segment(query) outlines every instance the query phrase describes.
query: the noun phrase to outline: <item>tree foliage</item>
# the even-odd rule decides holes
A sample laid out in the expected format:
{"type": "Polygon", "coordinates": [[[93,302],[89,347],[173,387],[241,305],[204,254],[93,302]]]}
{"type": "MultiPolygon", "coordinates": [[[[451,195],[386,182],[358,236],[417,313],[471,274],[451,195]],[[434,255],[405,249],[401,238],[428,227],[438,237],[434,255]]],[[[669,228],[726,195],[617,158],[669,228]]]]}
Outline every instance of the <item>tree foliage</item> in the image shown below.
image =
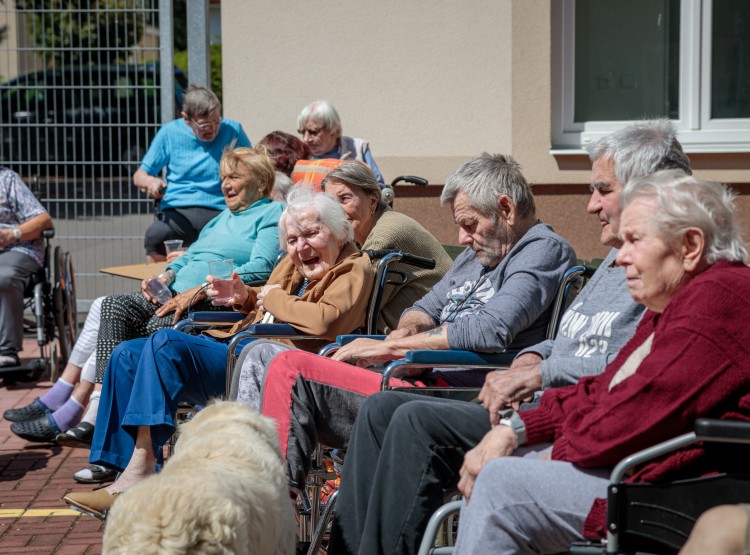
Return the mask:
{"type": "Polygon", "coordinates": [[[127,61],[131,47],[139,41],[143,31],[144,0],[16,0],[17,10],[28,13],[27,26],[29,33],[33,36],[40,55],[54,60],[56,65],[76,65],[101,64],[127,61]]]}
{"type": "MultiPolygon", "coordinates": [[[[221,44],[210,44],[210,73],[211,80],[210,87],[220,100],[222,100],[222,55],[221,44]]],[[[175,66],[183,70],[189,79],[188,66],[188,55],[187,50],[176,50],[174,56],[174,62],[175,66]]]]}

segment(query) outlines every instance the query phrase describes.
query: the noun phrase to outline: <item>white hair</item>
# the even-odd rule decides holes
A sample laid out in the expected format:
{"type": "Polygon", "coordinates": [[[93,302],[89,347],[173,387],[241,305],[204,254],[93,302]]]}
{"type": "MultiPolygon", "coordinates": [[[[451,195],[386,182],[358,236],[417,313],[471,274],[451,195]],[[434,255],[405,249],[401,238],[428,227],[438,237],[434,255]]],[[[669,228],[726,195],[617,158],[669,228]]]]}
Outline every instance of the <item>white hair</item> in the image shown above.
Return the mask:
{"type": "Polygon", "coordinates": [[[498,209],[498,198],[502,195],[506,195],[513,201],[520,216],[524,217],[535,215],[535,205],[531,188],[522,174],[520,165],[509,155],[483,153],[481,156],[466,163],[460,167],[447,179],[440,198],[441,205],[453,202],[461,191],[468,196],[472,206],[485,216],[497,217],[498,209]]]}
{"type": "Polygon", "coordinates": [[[337,132],[340,136],[342,129],[339,114],[330,102],[323,100],[318,100],[303,108],[297,119],[298,129],[302,130],[307,123],[309,119],[312,119],[328,131],[337,132]]]}
{"type": "Polygon", "coordinates": [[[315,192],[306,186],[296,185],[286,196],[286,208],[281,215],[279,221],[279,237],[281,248],[285,250],[287,239],[287,224],[294,222],[297,216],[314,210],[317,214],[321,223],[331,230],[332,234],[339,240],[345,243],[352,242],[354,238],[354,230],[337,198],[327,193],[315,192]]]}
{"type": "Polygon", "coordinates": [[[649,176],[632,180],[624,187],[621,196],[621,202],[623,209],[638,198],[647,198],[655,201],[658,208],[650,217],[657,230],[661,233],[666,242],[676,241],[686,231],[691,228],[699,228],[704,235],[706,244],[704,256],[707,262],[711,264],[724,260],[735,262],[742,262],[748,260],[748,253],[741,236],[740,226],[734,217],[735,207],[733,199],[736,195],[725,185],[696,178],[687,174],[681,170],[661,170],[649,176]]]}
{"type": "Polygon", "coordinates": [[[690,162],[677,138],[676,130],[671,120],[663,119],[640,121],[605,136],[587,147],[591,161],[595,162],[601,158],[610,158],[614,163],[616,179],[623,185],[633,178],[646,176],[657,171],[667,169],[681,169],[687,174],[691,174],[690,162]]]}

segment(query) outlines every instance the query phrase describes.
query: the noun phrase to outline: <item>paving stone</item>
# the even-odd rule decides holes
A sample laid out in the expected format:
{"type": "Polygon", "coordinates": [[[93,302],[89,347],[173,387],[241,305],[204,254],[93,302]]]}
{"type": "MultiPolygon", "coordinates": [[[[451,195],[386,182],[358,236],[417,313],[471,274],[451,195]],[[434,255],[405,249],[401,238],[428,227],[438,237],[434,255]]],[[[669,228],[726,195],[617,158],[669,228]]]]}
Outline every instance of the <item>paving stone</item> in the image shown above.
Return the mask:
{"type": "MultiPolygon", "coordinates": [[[[2,514],[21,514],[24,509],[55,511],[68,509],[61,497],[70,491],[90,491],[99,486],[82,486],[73,480],[72,475],[88,464],[89,450],[64,448],[54,445],[31,443],[19,438],[10,432],[10,423],[0,419],[0,555],[23,555],[28,553],[38,555],[102,555],[103,522],[82,515],[8,516],[2,514]]],[[[19,383],[10,387],[4,386],[0,380],[0,415],[5,409],[24,406],[45,393],[52,386],[50,382],[35,384],[19,383]]]]}

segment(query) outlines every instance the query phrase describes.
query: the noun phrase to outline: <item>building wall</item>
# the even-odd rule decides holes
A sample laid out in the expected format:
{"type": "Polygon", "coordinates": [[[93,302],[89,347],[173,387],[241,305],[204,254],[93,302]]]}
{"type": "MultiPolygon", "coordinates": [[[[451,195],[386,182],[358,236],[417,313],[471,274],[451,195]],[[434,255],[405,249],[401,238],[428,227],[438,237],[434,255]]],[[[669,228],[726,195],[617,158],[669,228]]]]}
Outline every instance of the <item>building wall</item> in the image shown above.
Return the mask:
{"type": "Polygon", "coordinates": [[[222,0],[223,67],[226,115],[241,120],[253,141],[274,130],[297,131],[296,117],[304,106],[317,99],[331,100],[341,115],[344,134],[367,138],[378,163],[387,180],[402,173],[416,173],[440,184],[455,167],[481,150],[508,151],[511,146],[511,6],[511,0],[472,0],[468,2],[448,2],[383,0],[378,2],[355,0],[343,4],[333,0],[305,4],[289,0],[222,0]]]}
{"type": "MultiPolygon", "coordinates": [[[[294,132],[299,109],[316,98],[331,100],[340,112],[345,133],[367,138],[387,181],[400,174],[423,175],[433,184],[427,191],[407,186],[397,191],[396,207],[418,219],[443,242],[455,242],[456,232],[449,209],[439,207],[440,186],[458,165],[483,151],[511,153],[521,164],[528,179],[533,183],[540,217],[570,239],[581,257],[590,258],[607,253],[598,243],[598,225],[584,210],[588,199],[589,161],[581,152],[555,157],[551,153],[553,27],[550,0],[467,0],[445,3],[416,0],[409,2],[352,0],[344,5],[327,0],[313,4],[279,0],[222,0],[225,113],[242,122],[254,142],[274,128],[294,132]]],[[[691,154],[698,176],[734,184],[740,193],[739,211],[750,238],[750,222],[743,215],[750,212],[750,154],[691,154]]]]}

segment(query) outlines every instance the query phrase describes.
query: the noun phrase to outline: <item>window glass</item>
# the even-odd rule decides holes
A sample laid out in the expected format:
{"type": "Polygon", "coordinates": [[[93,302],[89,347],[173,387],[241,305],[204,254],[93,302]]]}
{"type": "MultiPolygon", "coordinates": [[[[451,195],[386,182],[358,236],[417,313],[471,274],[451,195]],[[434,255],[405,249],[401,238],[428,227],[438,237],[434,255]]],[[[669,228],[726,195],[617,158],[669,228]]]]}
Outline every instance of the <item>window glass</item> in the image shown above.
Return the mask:
{"type": "Polygon", "coordinates": [[[631,120],[644,117],[663,116],[678,119],[679,69],[679,34],[680,0],[578,0],[575,4],[575,93],[574,122],[631,120]]]}
{"type": "Polygon", "coordinates": [[[711,118],[750,118],[750,3],[746,0],[713,0],[712,13],[712,48],[711,55],[712,63],[711,86],[711,118]]]}

